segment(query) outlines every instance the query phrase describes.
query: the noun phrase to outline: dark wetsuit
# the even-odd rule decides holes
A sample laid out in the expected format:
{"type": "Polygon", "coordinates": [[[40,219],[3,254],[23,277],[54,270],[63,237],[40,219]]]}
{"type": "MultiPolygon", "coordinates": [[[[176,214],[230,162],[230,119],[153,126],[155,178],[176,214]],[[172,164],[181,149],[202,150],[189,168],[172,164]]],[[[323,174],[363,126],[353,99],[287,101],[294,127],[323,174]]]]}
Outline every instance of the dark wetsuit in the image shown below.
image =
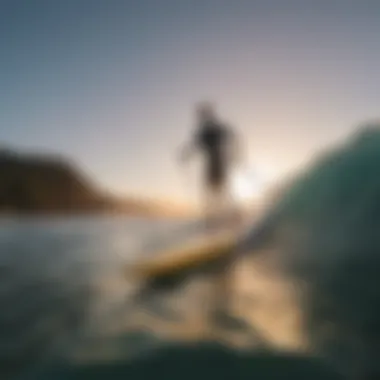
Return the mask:
{"type": "Polygon", "coordinates": [[[230,131],[225,127],[214,122],[206,122],[201,127],[197,135],[197,142],[198,144],[205,154],[206,158],[206,167],[205,178],[208,186],[221,189],[226,184],[228,173],[228,158],[226,149],[230,141],[229,140],[231,136],[230,131]]]}

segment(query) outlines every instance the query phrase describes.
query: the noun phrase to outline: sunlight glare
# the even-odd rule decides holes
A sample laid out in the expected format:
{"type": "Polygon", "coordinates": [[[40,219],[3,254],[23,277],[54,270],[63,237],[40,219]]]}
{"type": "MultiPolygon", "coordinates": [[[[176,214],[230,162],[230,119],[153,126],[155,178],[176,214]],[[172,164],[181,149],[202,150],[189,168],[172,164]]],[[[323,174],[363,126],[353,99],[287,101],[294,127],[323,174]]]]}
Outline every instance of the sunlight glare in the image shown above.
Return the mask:
{"type": "Polygon", "coordinates": [[[259,198],[263,194],[264,190],[263,186],[257,178],[251,177],[249,175],[245,175],[241,172],[237,172],[234,176],[232,182],[232,188],[233,194],[238,200],[243,201],[247,201],[259,198]]]}

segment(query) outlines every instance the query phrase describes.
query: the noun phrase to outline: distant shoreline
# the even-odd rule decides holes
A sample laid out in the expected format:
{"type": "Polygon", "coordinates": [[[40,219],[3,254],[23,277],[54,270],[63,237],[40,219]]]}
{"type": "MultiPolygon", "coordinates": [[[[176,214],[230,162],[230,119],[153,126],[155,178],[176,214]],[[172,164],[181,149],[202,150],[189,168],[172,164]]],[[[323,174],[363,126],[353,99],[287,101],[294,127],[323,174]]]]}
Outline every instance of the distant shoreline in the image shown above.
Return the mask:
{"type": "Polygon", "coordinates": [[[123,198],[104,191],[91,180],[75,165],[69,160],[56,155],[30,154],[21,153],[8,149],[1,149],[0,154],[0,217],[9,216],[29,217],[34,216],[64,217],[87,216],[121,216],[142,217],[152,219],[179,219],[191,217],[194,213],[184,206],[175,205],[171,202],[167,202],[136,195],[123,198]]]}

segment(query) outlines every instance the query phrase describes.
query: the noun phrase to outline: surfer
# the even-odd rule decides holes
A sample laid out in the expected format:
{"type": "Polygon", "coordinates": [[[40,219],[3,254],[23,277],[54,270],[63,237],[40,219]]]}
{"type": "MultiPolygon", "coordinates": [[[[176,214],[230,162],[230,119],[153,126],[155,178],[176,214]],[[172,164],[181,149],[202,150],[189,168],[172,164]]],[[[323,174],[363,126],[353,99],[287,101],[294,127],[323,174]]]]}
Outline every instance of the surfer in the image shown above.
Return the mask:
{"type": "Polygon", "coordinates": [[[196,110],[198,126],[190,143],[183,149],[181,158],[184,163],[196,152],[202,153],[204,164],[203,180],[204,208],[207,223],[213,221],[219,214],[223,210],[231,204],[231,195],[230,191],[231,173],[232,169],[237,162],[239,152],[236,135],[232,129],[218,119],[213,107],[210,103],[201,103],[196,110]]]}
{"type": "MultiPolygon", "coordinates": [[[[221,221],[225,218],[220,218],[222,211],[231,211],[230,207],[233,205],[230,189],[232,171],[238,163],[241,163],[241,152],[236,133],[228,126],[219,120],[211,103],[201,103],[196,110],[197,122],[198,126],[190,143],[183,149],[181,158],[184,163],[196,152],[202,153],[204,165],[203,180],[204,202],[204,208],[206,219],[206,225],[212,227],[216,227],[215,222],[221,221]]],[[[220,323],[231,326],[241,326],[241,321],[229,314],[228,308],[229,300],[231,297],[231,278],[229,269],[223,264],[216,269],[217,279],[215,298],[215,307],[212,314],[213,322],[220,323]]],[[[227,215],[232,218],[234,228],[240,225],[239,222],[241,221],[239,213],[232,209],[232,213],[227,215]]]]}

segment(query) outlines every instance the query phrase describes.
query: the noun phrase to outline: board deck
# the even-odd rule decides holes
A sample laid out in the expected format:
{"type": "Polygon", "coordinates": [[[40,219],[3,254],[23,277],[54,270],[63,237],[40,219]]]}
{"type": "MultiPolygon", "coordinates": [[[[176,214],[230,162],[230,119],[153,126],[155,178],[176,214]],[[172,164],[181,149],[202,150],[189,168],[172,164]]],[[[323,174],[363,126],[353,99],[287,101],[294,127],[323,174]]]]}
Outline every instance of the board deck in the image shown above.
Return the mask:
{"type": "Polygon", "coordinates": [[[158,252],[152,257],[143,259],[128,267],[127,271],[130,275],[141,278],[151,278],[173,274],[194,266],[201,265],[209,261],[217,259],[227,254],[231,251],[236,241],[237,233],[225,232],[209,236],[204,236],[186,244],[158,252]]]}

